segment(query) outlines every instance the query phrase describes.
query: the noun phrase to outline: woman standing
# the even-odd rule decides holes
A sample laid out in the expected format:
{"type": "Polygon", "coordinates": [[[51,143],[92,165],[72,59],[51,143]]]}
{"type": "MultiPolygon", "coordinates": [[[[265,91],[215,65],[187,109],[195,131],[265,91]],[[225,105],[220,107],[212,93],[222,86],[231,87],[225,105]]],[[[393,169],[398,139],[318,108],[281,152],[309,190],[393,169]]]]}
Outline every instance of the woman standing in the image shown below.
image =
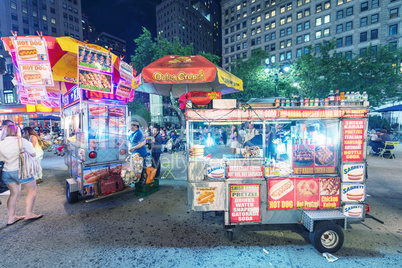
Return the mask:
{"type": "MultiPolygon", "coordinates": [[[[40,164],[44,154],[42,147],[43,143],[41,139],[34,129],[30,127],[26,127],[22,130],[23,133],[23,137],[32,143],[33,146],[36,152],[36,157],[40,164]]],[[[35,176],[36,183],[40,183],[43,182],[42,171],[35,176]]]]}
{"type": "Polygon", "coordinates": [[[231,150],[232,154],[236,154],[236,148],[239,148],[238,135],[238,130],[236,126],[234,125],[233,124],[231,131],[230,139],[231,143],[231,150]]]}
{"type": "Polygon", "coordinates": [[[4,161],[3,176],[3,180],[7,185],[10,191],[10,195],[7,201],[8,217],[8,221],[7,226],[11,225],[25,218],[25,220],[35,220],[41,218],[43,215],[37,215],[33,213],[33,209],[36,196],[36,183],[33,177],[25,179],[21,179],[19,176],[19,154],[22,147],[30,154],[34,157],[37,155],[31,143],[21,137],[19,126],[12,125],[8,125],[3,131],[7,132],[4,140],[0,142],[0,159],[4,161]],[[17,200],[21,190],[21,183],[27,191],[26,202],[26,209],[25,216],[16,216],[16,212],[17,200]]]}

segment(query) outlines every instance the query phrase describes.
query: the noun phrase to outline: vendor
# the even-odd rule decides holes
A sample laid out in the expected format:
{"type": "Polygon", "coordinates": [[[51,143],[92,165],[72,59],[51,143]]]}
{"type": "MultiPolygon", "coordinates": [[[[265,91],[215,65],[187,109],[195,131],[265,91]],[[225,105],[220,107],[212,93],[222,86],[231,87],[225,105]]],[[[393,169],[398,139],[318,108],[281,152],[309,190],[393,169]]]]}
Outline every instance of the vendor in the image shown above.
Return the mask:
{"type": "Polygon", "coordinates": [[[139,129],[139,122],[134,120],[131,124],[131,129],[132,133],[129,137],[130,146],[131,146],[129,150],[131,154],[138,153],[139,153],[141,157],[145,157],[147,155],[146,146],[145,148],[146,143],[144,138],[143,135],[139,129]]]}

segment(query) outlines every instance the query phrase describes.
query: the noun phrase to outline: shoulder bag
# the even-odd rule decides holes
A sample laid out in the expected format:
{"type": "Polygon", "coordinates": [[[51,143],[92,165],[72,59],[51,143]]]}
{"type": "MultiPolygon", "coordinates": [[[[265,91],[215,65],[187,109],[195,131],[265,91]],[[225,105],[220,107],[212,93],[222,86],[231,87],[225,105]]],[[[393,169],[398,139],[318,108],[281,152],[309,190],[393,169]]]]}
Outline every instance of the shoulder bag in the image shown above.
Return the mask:
{"type": "Polygon", "coordinates": [[[25,150],[23,143],[22,138],[18,140],[19,154],[19,176],[21,179],[25,179],[33,177],[39,173],[42,169],[40,164],[38,160],[25,150]],[[20,145],[20,141],[21,143],[21,148],[20,145]]]}

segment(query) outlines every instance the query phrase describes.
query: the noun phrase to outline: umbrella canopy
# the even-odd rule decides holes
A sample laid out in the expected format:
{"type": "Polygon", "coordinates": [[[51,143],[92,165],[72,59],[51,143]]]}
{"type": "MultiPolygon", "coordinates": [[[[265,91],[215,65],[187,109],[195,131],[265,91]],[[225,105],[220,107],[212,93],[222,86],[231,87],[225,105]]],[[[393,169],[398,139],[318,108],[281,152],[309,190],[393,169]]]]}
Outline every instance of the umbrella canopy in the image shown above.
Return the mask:
{"type": "Polygon", "coordinates": [[[49,115],[47,116],[43,116],[32,118],[30,119],[35,120],[50,120],[59,121],[61,120],[60,117],[56,116],[49,115]]]}
{"type": "Polygon", "coordinates": [[[397,105],[384,108],[373,111],[374,112],[383,112],[398,111],[402,111],[402,104],[398,105],[397,105]]]}
{"type": "Polygon", "coordinates": [[[202,56],[184,56],[168,55],[157,60],[145,67],[139,77],[133,81],[133,87],[138,91],[165,96],[169,96],[171,91],[175,98],[179,97],[184,93],[192,91],[219,91],[223,94],[228,94],[238,92],[243,90],[243,84],[242,80],[223,69],[216,66],[211,62],[202,56]]]}

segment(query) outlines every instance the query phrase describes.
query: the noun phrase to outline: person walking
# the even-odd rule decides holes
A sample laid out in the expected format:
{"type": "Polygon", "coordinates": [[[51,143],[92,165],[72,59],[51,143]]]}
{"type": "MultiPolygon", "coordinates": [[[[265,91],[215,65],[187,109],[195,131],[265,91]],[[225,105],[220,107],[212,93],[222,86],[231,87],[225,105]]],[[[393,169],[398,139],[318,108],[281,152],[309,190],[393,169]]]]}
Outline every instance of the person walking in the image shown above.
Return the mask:
{"type": "Polygon", "coordinates": [[[236,148],[239,148],[238,135],[239,135],[238,132],[237,126],[233,125],[231,131],[230,139],[231,143],[231,152],[232,154],[236,154],[236,148]]]}
{"type": "Polygon", "coordinates": [[[33,213],[33,210],[36,197],[36,183],[33,177],[22,179],[19,175],[19,160],[20,148],[23,147],[30,155],[34,157],[36,156],[36,152],[32,144],[27,140],[22,138],[19,127],[15,125],[8,125],[3,131],[7,132],[4,140],[0,141],[0,159],[4,162],[3,175],[3,179],[10,190],[10,195],[7,201],[8,219],[7,226],[10,226],[23,219],[31,221],[36,220],[42,217],[42,215],[33,213]],[[21,186],[22,184],[27,191],[25,212],[25,216],[17,216],[16,214],[17,200],[21,190],[21,186]]]}
{"type": "MultiPolygon", "coordinates": [[[[1,171],[0,173],[0,195],[10,195],[10,192],[6,184],[7,183],[4,183],[1,176],[2,176],[1,171]]],[[[0,141],[4,139],[6,135],[6,132],[1,131],[4,129],[9,125],[15,124],[10,120],[3,120],[2,123],[0,130],[0,141]]],[[[4,166],[4,162],[2,161],[0,161],[1,162],[0,165],[3,166],[4,166]]],[[[0,203],[1,205],[1,201],[0,203]]]]}
{"type": "MultiPolygon", "coordinates": [[[[36,152],[36,157],[40,164],[44,154],[42,147],[43,145],[43,141],[35,131],[32,127],[26,127],[22,130],[22,134],[25,139],[31,142],[36,152]]],[[[40,183],[43,182],[43,175],[41,170],[35,177],[36,183],[40,183]]]]}
{"type": "Polygon", "coordinates": [[[158,127],[154,127],[153,130],[153,136],[151,153],[152,159],[152,167],[156,169],[156,171],[155,178],[160,176],[161,163],[160,162],[160,156],[162,152],[162,145],[163,141],[161,136],[159,133],[159,129],[158,127]]]}

